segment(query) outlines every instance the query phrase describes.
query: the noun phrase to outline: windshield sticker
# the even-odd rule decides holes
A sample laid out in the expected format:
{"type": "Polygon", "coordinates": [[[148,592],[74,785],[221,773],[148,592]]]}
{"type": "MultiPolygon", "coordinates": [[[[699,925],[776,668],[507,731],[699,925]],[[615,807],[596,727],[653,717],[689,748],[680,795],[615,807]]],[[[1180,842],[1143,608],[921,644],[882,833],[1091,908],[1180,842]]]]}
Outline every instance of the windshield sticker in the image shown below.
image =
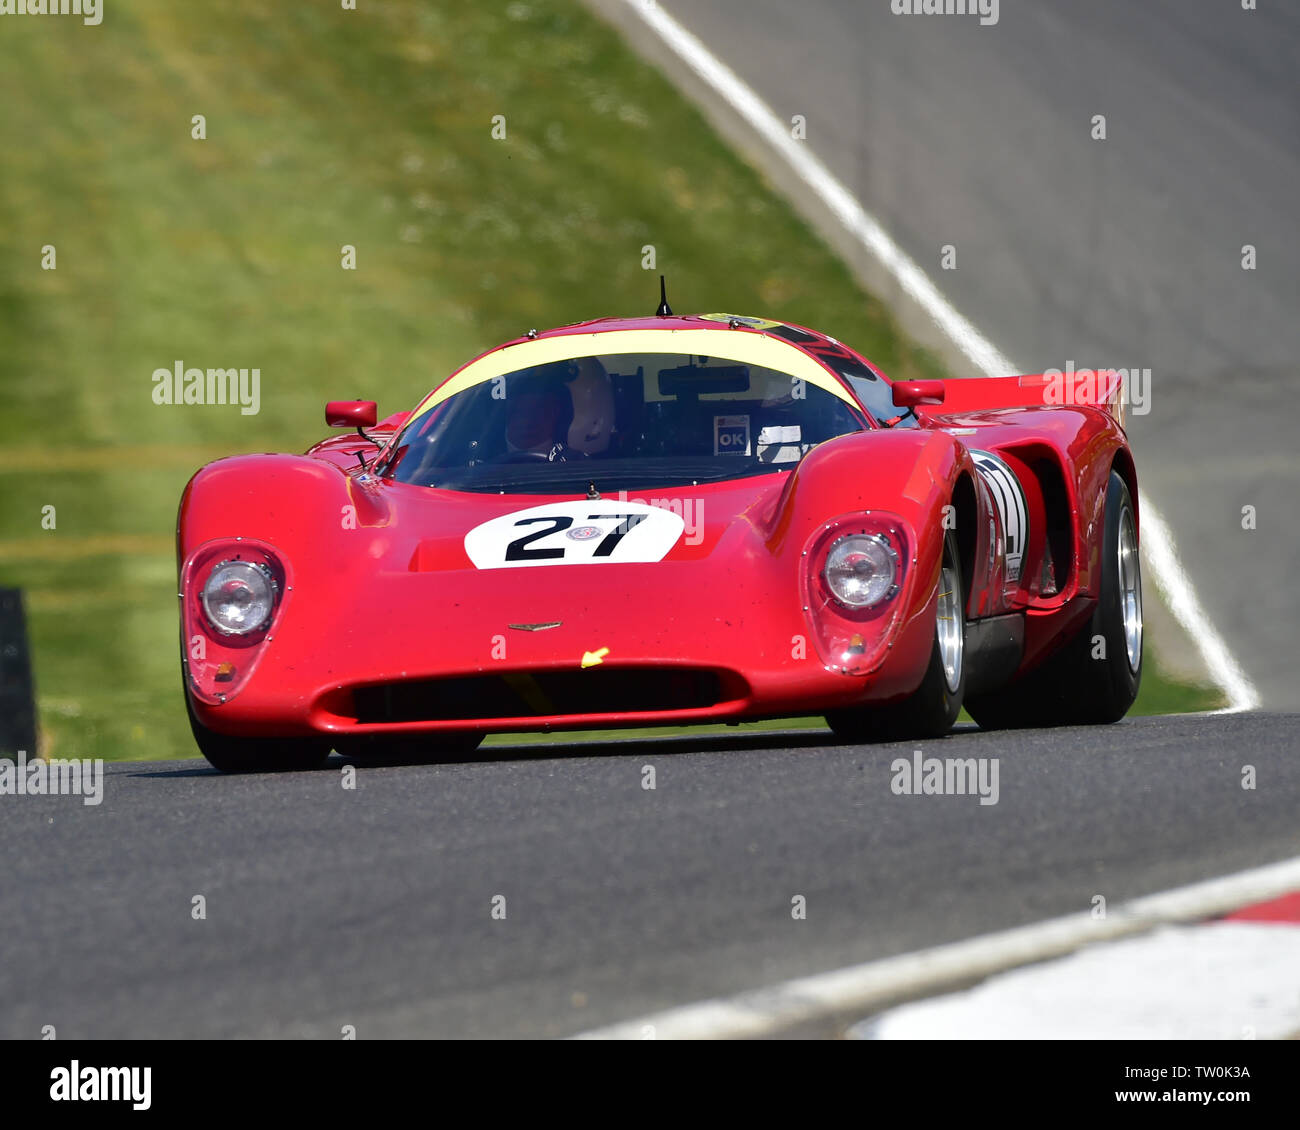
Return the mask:
{"type": "Polygon", "coordinates": [[[670,510],[626,500],[612,499],[603,502],[586,500],[545,504],[494,518],[472,529],[465,537],[465,551],[476,568],[487,569],[552,565],[617,563],[654,563],[662,560],[682,536],[685,528],[684,518],[670,510]]]}
{"type": "Polygon", "coordinates": [[[766,426],[760,429],[757,442],[757,458],[763,463],[779,463],[796,462],[801,459],[806,449],[802,442],[802,429],[800,425],[786,425],[784,426],[766,426]]]}
{"type": "Polygon", "coordinates": [[[714,455],[737,455],[750,456],[750,417],[746,414],[741,415],[720,415],[714,417],[714,455]]]}

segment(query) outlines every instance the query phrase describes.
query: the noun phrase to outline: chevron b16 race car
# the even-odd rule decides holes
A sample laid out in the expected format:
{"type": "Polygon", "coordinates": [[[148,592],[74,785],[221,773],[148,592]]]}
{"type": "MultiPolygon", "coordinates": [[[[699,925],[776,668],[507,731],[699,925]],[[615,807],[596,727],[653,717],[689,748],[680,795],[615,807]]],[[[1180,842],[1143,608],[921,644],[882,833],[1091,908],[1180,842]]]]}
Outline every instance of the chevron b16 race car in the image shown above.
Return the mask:
{"type": "Polygon", "coordinates": [[[331,401],[326,423],[349,430],[298,454],[240,455],[203,466],[184,489],[177,522],[184,695],[198,748],[225,772],[311,767],[334,750],[356,757],[465,754],[491,732],[725,722],[821,713],[844,740],[938,737],[950,730],[963,704],[982,728],[1115,722],[1138,693],[1143,651],[1136,486],[1118,375],[1102,371],[1087,389],[1059,389],[1049,376],[898,382],[830,336],[779,322],[721,314],[673,316],[664,302],[657,316],[591,321],[513,340],[478,357],[439,383],[415,408],[378,421],[374,402],[331,401]]]}

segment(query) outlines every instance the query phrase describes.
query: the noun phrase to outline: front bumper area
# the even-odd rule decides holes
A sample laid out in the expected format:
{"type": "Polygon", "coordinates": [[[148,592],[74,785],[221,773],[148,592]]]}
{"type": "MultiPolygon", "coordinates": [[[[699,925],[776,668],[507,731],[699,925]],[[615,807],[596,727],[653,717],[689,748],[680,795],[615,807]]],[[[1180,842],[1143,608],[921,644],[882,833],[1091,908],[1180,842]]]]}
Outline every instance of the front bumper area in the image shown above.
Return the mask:
{"type": "Polygon", "coordinates": [[[560,566],[521,581],[518,571],[388,574],[378,579],[342,615],[322,616],[330,594],[299,588],[292,615],[281,621],[241,692],[220,705],[192,702],[202,725],[225,734],[342,737],[467,731],[498,732],[716,722],[811,713],[900,698],[918,686],[933,647],[934,598],[896,628],[884,659],[870,675],[848,675],[822,663],[793,579],[768,577],[760,564],[740,562],[702,586],[699,564],[560,566]]]}

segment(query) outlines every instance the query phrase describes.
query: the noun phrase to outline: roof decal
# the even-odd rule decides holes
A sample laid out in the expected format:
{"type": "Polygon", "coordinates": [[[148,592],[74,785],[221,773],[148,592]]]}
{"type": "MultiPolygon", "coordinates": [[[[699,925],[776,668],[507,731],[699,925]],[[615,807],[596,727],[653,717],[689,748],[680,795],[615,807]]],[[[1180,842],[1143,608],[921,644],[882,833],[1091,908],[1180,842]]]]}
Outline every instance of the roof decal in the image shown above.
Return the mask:
{"type": "Polygon", "coordinates": [[[729,324],[735,322],[747,328],[761,330],[771,330],[782,326],[782,323],[750,316],[742,316],[725,313],[711,313],[699,315],[702,320],[714,321],[729,324]]]}
{"type": "Polygon", "coordinates": [[[590,333],[573,333],[522,341],[498,348],[467,364],[431,392],[409,416],[407,428],[445,400],[462,391],[522,369],[589,356],[632,354],[666,354],[700,355],[766,367],[824,389],[853,408],[858,406],[839,378],[803,350],[765,334],[724,334],[712,329],[663,329],[609,330],[590,333]]]}

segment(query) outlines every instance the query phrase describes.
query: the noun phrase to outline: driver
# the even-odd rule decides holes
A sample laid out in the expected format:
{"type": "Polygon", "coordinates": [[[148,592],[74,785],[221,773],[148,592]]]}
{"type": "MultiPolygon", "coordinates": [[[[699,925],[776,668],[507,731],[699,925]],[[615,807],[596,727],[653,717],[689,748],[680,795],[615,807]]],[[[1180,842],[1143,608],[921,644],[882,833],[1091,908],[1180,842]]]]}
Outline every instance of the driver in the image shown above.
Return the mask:
{"type": "Polygon", "coordinates": [[[524,452],[550,456],[557,443],[557,437],[570,412],[569,399],[562,384],[551,381],[528,381],[523,388],[511,389],[508,394],[508,413],[506,427],[507,451],[512,452],[524,452]]]}
{"type": "Polygon", "coordinates": [[[554,461],[600,455],[608,450],[614,431],[615,404],[612,383],[603,365],[596,358],[583,358],[564,363],[564,376],[558,380],[551,378],[527,382],[522,389],[513,389],[509,392],[506,437],[508,452],[538,454],[554,461]]]}

